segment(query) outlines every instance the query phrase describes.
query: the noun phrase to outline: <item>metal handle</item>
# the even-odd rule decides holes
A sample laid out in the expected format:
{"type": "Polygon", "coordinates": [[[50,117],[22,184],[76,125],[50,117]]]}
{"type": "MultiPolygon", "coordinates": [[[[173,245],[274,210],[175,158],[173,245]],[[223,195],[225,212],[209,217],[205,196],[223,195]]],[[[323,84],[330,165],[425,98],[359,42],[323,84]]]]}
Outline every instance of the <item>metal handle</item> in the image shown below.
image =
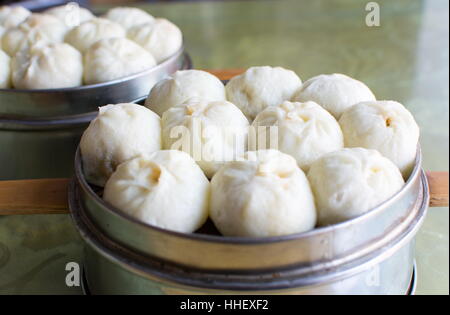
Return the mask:
{"type": "MultiPolygon", "coordinates": [[[[53,214],[68,213],[67,196],[67,190],[70,179],[46,179],[24,180],[0,181],[0,215],[48,214],[53,214]]],[[[449,203],[449,172],[427,172],[427,176],[430,189],[430,207],[448,207],[449,203]]]]}

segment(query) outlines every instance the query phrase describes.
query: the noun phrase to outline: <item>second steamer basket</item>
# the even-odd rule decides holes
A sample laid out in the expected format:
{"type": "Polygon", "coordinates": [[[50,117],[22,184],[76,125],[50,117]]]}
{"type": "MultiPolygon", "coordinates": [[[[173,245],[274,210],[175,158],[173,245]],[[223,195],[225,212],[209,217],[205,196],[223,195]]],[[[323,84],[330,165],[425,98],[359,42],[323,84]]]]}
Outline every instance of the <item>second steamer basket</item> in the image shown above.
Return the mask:
{"type": "Polygon", "coordinates": [[[126,102],[133,102],[146,96],[155,83],[178,70],[192,68],[191,60],[183,48],[175,54],[160,64],[146,71],[120,79],[99,84],[82,86],[73,88],[41,90],[30,90],[0,89],[0,180],[63,177],[71,175],[73,168],[73,159],[80,137],[90,121],[94,118],[98,107],[102,105],[126,102]]]}

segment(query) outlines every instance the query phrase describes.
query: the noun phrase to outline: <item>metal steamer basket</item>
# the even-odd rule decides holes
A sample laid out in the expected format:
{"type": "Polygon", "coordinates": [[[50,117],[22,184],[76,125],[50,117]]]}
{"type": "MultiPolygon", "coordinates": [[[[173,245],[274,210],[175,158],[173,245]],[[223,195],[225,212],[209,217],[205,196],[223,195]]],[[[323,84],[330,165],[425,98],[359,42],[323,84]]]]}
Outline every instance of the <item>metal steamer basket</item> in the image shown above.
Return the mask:
{"type": "Polygon", "coordinates": [[[0,180],[51,177],[64,177],[73,174],[73,158],[82,133],[92,119],[96,116],[98,106],[114,103],[133,102],[146,96],[155,83],[178,70],[193,68],[189,57],[182,49],[167,60],[153,68],[125,78],[100,84],[82,86],[73,88],[42,90],[32,90],[0,89],[0,166],[0,180]]]}
{"type": "Polygon", "coordinates": [[[414,169],[401,191],[382,204],[361,216],[339,224],[323,227],[305,233],[269,238],[250,238],[226,237],[201,233],[184,234],[166,230],[145,224],[111,206],[101,199],[101,190],[88,184],[83,176],[80,152],[77,152],[75,163],[75,178],[69,187],[69,205],[72,217],[85,243],[85,275],[90,292],[94,294],[344,294],[410,294],[414,269],[414,237],[426,214],[430,197],[426,177],[421,167],[421,154],[419,148],[414,169]]]}

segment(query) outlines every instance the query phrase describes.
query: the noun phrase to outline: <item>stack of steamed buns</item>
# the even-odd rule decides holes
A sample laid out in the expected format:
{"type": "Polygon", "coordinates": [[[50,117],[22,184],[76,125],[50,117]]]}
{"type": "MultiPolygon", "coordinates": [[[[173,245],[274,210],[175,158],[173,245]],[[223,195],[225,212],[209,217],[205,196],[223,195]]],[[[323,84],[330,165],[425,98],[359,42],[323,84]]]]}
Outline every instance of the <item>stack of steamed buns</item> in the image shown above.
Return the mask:
{"type": "Polygon", "coordinates": [[[120,104],[101,107],[99,113],[84,133],[80,144],[84,173],[89,183],[104,187],[103,197],[106,202],[146,223],[171,230],[188,233],[196,231],[209,217],[224,236],[267,237],[304,232],[319,226],[334,224],[362,215],[388,199],[401,190],[414,167],[419,136],[419,129],[412,115],[403,105],[394,101],[379,101],[364,83],[341,74],[319,75],[303,83],[294,72],[280,67],[251,67],[246,72],[231,79],[226,86],[212,74],[197,70],[180,71],[154,85],[144,106],[133,104],[120,104]]]}
{"type": "Polygon", "coordinates": [[[0,6],[0,88],[32,89],[45,89],[68,88],[111,81],[147,70],[162,62],[182,48],[182,34],[178,27],[166,19],[154,17],[139,8],[119,7],[113,8],[101,17],[96,17],[87,9],[71,4],[65,6],[55,7],[41,13],[33,13],[20,6],[0,6]]]}

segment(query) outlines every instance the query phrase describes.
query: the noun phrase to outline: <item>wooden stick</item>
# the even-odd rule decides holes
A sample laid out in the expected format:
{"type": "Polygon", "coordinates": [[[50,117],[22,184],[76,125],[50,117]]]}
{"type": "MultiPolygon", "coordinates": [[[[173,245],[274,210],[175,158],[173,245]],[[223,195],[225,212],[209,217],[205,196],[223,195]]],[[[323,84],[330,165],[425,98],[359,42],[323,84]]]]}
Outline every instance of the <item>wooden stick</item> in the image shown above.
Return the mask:
{"type": "Polygon", "coordinates": [[[205,71],[207,71],[216,76],[221,80],[229,80],[233,77],[242,73],[246,70],[244,69],[237,68],[235,69],[205,69],[205,71]]]}
{"type": "MultiPolygon", "coordinates": [[[[69,179],[38,179],[36,180],[28,180],[0,181],[0,215],[48,214],[68,213],[67,198],[67,191],[69,179]]],[[[448,172],[427,172],[431,195],[430,204],[431,207],[448,207],[448,196],[449,190],[448,182],[449,176],[448,172]]]]}
{"type": "MultiPolygon", "coordinates": [[[[69,179],[38,179],[36,180],[28,180],[0,181],[0,215],[48,214],[68,213],[67,196],[67,191],[69,179]]],[[[427,172],[430,189],[430,207],[448,207],[449,197],[448,199],[449,189],[449,176],[448,172],[427,172]]],[[[215,75],[222,80],[228,80],[235,76],[244,72],[244,69],[219,69],[215,70],[208,69],[207,71],[215,75]]]]}
{"type": "Polygon", "coordinates": [[[449,172],[426,172],[429,184],[430,194],[430,207],[449,207],[449,172]]]}
{"type": "Polygon", "coordinates": [[[0,181],[0,215],[12,215],[35,214],[49,214],[68,213],[67,191],[69,179],[47,179],[25,180],[0,181]]]}

